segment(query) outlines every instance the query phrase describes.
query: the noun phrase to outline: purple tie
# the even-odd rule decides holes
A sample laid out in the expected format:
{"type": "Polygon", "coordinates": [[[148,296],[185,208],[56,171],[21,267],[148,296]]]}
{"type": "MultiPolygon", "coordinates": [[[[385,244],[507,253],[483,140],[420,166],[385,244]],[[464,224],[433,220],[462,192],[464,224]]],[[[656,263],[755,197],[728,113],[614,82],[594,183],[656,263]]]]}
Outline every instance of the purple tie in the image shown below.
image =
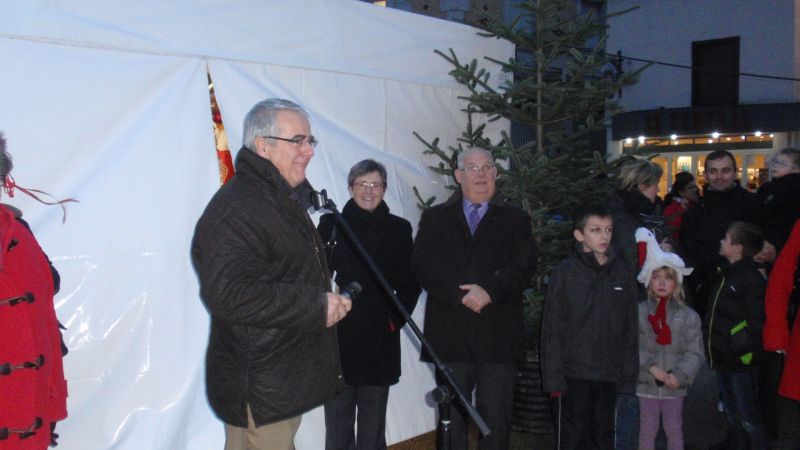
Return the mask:
{"type": "Polygon", "coordinates": [[[471,210],[468,216],[468,223],[470,230],[471,234],[474,235],[479,223],[481,219],[478,210],[482,204],[475,203],[471,205],[470,204],[471,210]]]}

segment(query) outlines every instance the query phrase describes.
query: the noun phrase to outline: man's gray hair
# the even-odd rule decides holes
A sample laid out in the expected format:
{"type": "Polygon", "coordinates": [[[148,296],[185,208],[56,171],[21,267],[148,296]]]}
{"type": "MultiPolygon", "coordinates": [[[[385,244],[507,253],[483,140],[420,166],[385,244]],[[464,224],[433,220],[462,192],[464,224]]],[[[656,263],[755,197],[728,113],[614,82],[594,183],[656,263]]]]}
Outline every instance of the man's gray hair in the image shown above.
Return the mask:
{"type": "Polygon", "coordinates": [[[350,169],[347,180],[349,187],[353,187],[356,178],[372,172],[378,172],[385,187],[387,184],[387,172],[384,165],[372,159],[366,159],[357,163],[350,169]]]}
{"type": "Polygon", "coordinates": [[[6,147],[6,141],[4,137],[2,132],[0,132],[0,184],[4,183],[7,175],[9,175],[13,167],[11,155],[7,152],[6,147]]]}
{"type": "Polygon", "coordinates": [[[483,153],[487,157],[489,161],[493,162],[494,160],[493,156],[491,152],[483,148],[479,147],[470,147],[458,154],[457,159],[457,169],[464,169],[464,159],[465,157],[474,153],[483,153]]]}
{"type": "Polygon", "coordinates": [[[300,114],[307,120],[309,120],[309,115],[301,106],[289,100],[276,98],[269,98],[258,103],[252,107],[245,117],[244,121],[242,145],[251,151],[255,152],[255,139],[260,136],[278,136],[280,131],[277,119],[277,115],[279,111],[286,110],[294,111],[300,114]]]}

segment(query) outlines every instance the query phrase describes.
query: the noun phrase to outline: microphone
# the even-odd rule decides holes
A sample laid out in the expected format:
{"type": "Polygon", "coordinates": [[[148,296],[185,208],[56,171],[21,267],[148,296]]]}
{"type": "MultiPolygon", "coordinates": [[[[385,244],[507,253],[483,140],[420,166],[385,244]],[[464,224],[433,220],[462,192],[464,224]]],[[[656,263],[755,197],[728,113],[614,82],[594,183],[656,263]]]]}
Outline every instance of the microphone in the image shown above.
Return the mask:
{"type": "Polygon", "coordinates": [[[355,297],[360,294],[362,290],[362,286],[356,281],[352,281],[344,287],[340,289],[340,295],[354,301],[355,297]]]}
{"type": "Polygon", "coordinates": [[[330,201],[327,196],[327,193],[325,189],[323,189],[319,192],[315,191],[312,189],[310,193],[310,199],[312,204],[315,211],[325,208],[325,209],[329,209],[328,204],[330,201]]]}

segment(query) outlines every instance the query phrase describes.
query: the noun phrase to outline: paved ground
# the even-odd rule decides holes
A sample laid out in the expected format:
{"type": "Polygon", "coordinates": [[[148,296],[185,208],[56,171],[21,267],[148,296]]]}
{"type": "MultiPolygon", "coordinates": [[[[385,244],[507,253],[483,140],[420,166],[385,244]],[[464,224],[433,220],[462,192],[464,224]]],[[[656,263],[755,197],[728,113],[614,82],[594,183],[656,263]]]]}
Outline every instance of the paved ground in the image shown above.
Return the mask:
{"type": "MultiPolygon", "coordinates": [[[[684,437],[686,450],[708,450],[724,441],[727,432],[724,417],[718,409],[718,391],[715,374],[711,369],[704,367],[699,373],[684,404],[684,437]]],[[[513,432],[511,450],[550,450],[555,448],[553,435],[533,435],[513,432]]],[[[391,446],[390,450],[435,450],[435,433],[430,433],[405,442],[391,446]]],[[[662,432],[657,443],[657,450],[666,450],[666,441],[662,432]]]]}

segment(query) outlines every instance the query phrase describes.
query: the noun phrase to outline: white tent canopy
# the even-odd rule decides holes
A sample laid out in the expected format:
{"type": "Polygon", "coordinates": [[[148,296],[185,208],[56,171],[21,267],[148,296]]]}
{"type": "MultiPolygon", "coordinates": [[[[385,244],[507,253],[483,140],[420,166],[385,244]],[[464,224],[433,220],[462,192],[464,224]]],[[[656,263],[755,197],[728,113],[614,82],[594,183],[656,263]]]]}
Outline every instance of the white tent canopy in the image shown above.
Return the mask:
{"type": "MultiPolygon", "coordinates": [[[[513,47],[507,42],[478,37],[472,28],[349,0],[236,1],[208,0],[134,1],[0,0],[3,13],[0,17],[0,130],[5,132],[15,164],[14,175],[18,184],[81,200],[68,206],[67,223],[62,225],[60,208],[43,206],[20,194],[1,200],[22,208],[42,246],[62,274],[62,286],[55,303],[71,353],[64,360],[69,386],[69,418],[58,426],[64,450],[123,449],[221,449],[224,429],[208,408],[204,393],[203,362],[209,319],[198,297],[197,281],[188,256],[194,224],[219,183],[209,104],[207,73],[211,75],[234,156],[241,140],[241,121],[248,108],[266,97],[285,97],[304,105],[311,114],[313,132],[321,141],[307,176],[342,206],[348,197],[345,175],[353,163],[371,157],[387,165],[390,186],[385,198],[392,211],[417,225],[419,214],[411,186],[444,200],[444,182],[426,167],[435,161],[422,155],[423,146],[412,133],[453,146],[467,122],[458,96],[466,94],[449,76],[450,64],[432,51],[453,48],[464,62],[487,55],[500,59],[512,57],[513,47]]],[[[403,375],[390,394],[386,437],[391,444],[434,428],[434,410],[425,394],[433,387],[431,366],[420,363],[418,345],[408,332],[403,343],[403,375]]],[[[305,414],[296,443],[298,450],[323,448],[324,424],[320,408],[305,414]]],[[[494,122],[488,134],[495,135],[505,124],[494,122]]],[[[421,320],[423,308],[417,307],[414,317],[421,320]]]]}

